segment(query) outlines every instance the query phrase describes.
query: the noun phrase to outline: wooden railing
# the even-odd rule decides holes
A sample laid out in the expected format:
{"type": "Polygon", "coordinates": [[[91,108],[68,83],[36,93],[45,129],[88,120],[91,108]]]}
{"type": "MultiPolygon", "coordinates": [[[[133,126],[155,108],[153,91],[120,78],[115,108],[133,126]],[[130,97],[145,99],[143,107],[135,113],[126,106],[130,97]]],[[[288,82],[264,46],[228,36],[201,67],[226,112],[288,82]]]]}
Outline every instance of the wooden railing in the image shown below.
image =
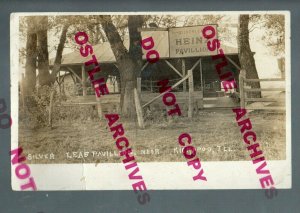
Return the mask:
{"type": "Polygon", "coordinates": [[[246,77],[246,73],[245,69],[240,71],[239,79],[240,99],[240,107],[243,108],[251,109],[270,110],[285,110],[285,106],[272,106],[256,107],[252,106],[246,107],[248,101],[249,102],[268,102],[281,103],[285,103],[285,98],[248,98],[247,96],[247,92],[252,92],[271,91],[269,92],[276,91],[280,91],[284,92],[286,88],[245,88],[245,83],[250,82],[275,82],[273,81],[280,82],[284,82],[285,80],[286,79],[279,78],[275,78],[255,79],[247,79],[246,77]]]}

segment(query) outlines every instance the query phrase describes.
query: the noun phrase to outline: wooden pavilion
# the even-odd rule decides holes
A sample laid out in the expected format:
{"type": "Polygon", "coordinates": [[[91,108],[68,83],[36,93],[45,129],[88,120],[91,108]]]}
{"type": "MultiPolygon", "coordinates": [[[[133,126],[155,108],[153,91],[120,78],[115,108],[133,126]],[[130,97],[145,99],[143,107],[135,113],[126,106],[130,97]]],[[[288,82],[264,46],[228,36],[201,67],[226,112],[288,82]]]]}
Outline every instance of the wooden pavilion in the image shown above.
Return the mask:
{"type": "MultiPolygon", "coordinates": [[[[209,55],[181,58],[161,57],[156,64],[149,64],[146,60],[142,68],[140,77],[137,80],[138,89],[143,107],[152,105],[149,101],[155,105],[163,106],[160,99],[155,101],[150,101],[159,95],[158,89],[156,85],[159,80],[165,79],[169,79],[171,85],[183,79],[182,84],[173,89],[176,95],[178,103],[185,105],[188,101],[188,92],[190,86],[192,92],[194,110],[212,107],[233,107],[238,105],[221,87],[221,83],[215,69],[214,63],[209,55]],[[192,85],[188,86],[188,78],[184,77],[190,72],[193,80],[192,85]]],[[[86,59],[81,56],[78,50],[63,55],[60,71],[65,75],[59,75],[57,82],[62,87],[68,74],[72,79],[75,87],[77,84],[77,95],[63,104],[66,105],[92,105],[96,106],[98,102],[95,97],[93,89],[87,75],[84,64],[86,59]]],[[[116,60],[110,46],[109,41],[93,46],[95,54],[101,65],[101,75],[107,79],[114,78],[113,87],[118,87],[120,84],[119,80],[120,76],[118,68],[116,64],[116,60]]],[[[231,62],[227,67],[233,71],[236,81],[238,81],[239,69],[240,64],[238,58],[238,53],[237,48],[227,46],[222,44],[222,48],[226,55],[227,59],[231,62]]],[[[101,97],[101,111],[109,111],[105,108],[114,106],[115,110],[119,111],[120,95],[117,88],[117,92],[112,92],[108,95],[101,97]]],[[[124,44],[128,49],[129,45],[129,39],[124,39],[124,44]]],[[[159,48],[163,49],[164,42],[158,42],[159,48]]],[[[50,68],[52,68],[54,59],[50,59],[50,68]]]]}

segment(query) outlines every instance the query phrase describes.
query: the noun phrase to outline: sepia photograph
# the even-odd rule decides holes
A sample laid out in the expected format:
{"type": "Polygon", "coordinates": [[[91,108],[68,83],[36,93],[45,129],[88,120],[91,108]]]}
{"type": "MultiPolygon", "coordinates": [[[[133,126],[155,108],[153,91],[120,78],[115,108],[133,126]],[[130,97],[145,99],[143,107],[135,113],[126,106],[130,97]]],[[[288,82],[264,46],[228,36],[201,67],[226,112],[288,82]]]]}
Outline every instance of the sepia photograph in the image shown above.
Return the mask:
{"type": "MultiPolygon", "coordinates": [[[[290,24],[289,13],[283,11],[255,12],[159,12],[125,13],[14,13],[11,17],[11,47],[12,67],[11,82],[12,112],[17,118],[12,129],[12,148],[20,147],[27,162],[41,180],[44,169],[60,165],[80,167],[86,165],[84,171],[100,168],[114,166],[119,173],[127,172],[122,165],[134,158],[147,182],[152,180],[150,176],[165,170],[166,174],[185,173],[187,183],[175,185],[179,182],[161,184],[153,183],[147,188],[171,189],[192,187],[197,177],[209,185],[199,188],[261,188],[255,169],[263,160],[272,173],[276,187],[287,188],[291,186],[290,91],[290,24]],[[231,177],[237,181],[239,172],[246,176],[251,172],[254,177],[252,183],[226,184],[213,182],[231,177]],[[245,168],[235,174],[229,170],[224,173],[218,167],[230,168],[233,164],[239,166],[230,169],[245,168]],[[201,165],[202,177],[196,175],[196,162],[201,165]],[[189,170],[185,172],[178,167],[189,170]],[[284,172],[279,168],[287,168],[284,172]]],[[[111,185],[86,187],[87,179],[83,188],[73,187],[73,189],[111,189],[111,185]]],[[[68,189],[72,186],[65,188],[49,184],[51,189],[68,189]]],[[[41,189],[48,189],[43,182],[41,189]]],[[[77,177],[87,176],[80,173],[77,177]]],[[[113,186],[120,189],[125,187],[113,186]]],[[[63,166],[59,171],[63,173],[63,166]]]]}

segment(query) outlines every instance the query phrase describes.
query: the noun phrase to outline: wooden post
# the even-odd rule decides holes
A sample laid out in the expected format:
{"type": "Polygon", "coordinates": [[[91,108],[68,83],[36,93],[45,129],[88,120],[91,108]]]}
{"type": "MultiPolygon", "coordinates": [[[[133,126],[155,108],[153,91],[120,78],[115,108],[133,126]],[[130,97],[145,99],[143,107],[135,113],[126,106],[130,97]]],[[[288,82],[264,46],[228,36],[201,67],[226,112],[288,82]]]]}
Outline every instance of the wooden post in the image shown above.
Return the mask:
{"type": "Polygon", "coordinates": [[[204,84],[203,79],[203,75],[202,62],[202,58],[200,58],[199,68],[200,70],[200,76],[201,90],[202,99],[200,108],[202,108],[200,109],[204,108],[204,86],[203,86],[204,84]]]}
{"type": "Polygon", "coordinates": [[[141,77],[137,77],[137,90],[140,100],[141,98],[141,77]]]}
{"type": "Polygon", "coordinates": [[[150,88],[152,94],[153,91],[152,82],[152,78],[151,76],[150,83],[150,88]]]}
{"type": "Polygon", "coordinates": [[[52,128],[52,118],[53,104],[53,100],[55,91],[54,87],[50,94],[50,98],[49,111],[49,127],[52,128]]]}
{"type": "Polygon", "coordinates": [[[113,86],[113,90],[115,94],[115,87],[116,81],[116,77],[114,77],[113,86]]]}
{"type": "Polygon", "coordinates": [[[102,109],[101,101],[100,97],[97,97],[96,95],[97,104],[97,108],[98,116],[101,120],[103,118],[103,114],[102,109]]]}
{"type": "Polygon", "coordinates": [[[83,96],[86,96],[87,94],[86,81],[87,79],[85,69],[83,64],[82,67],[82,82],[83,96]]]}
{"type": "Polygon", "coordinates": [[[245,99],[244,84],[244,80],[246,76],[246,71],[244,70],[240,70],[239,79],[239,83],[240,99],[240,108],[243,108],[244,110],[245,106],[245,99]]]}
{"type": "Polygon", "coordinates": [[[136,110],[138,123],[139,127],[143,129],[145,128],[143,117],[142,109],[139,97],[138,92],[136,88],[134,88],[134,98],[136,110]]]}
{"type": "Polygon", "coordinates": [[[202,60],[200,57],[199,69],[200,67],[200,74],[201,86],[201,90],[203,94],[203,87],[204,89],[203,84],[203,75],[202,71],[203,73],[202,66],[202,60]]]}
{"type": "MultiPolygon", "coordinates": [[[[183,78],[186,74],[186,68],[185,63],[185,59],[182,59],[182,70],[183,78]]],[[[183,92],[186,92],[186,81],[184,81],[183,84],[183,92]]]]}
{"type": "Polygon", "coordinates": [[[194,106],[193,101],[193,95],[194,89],[193,76],[193,72],[192,70],[188,70],[189,80],[188,79],[189,85],[189,92],[188,107],[188,117],[191,118],[192,118],[193,114],[193,108],[194,110],[193,104],[194,106]]]}

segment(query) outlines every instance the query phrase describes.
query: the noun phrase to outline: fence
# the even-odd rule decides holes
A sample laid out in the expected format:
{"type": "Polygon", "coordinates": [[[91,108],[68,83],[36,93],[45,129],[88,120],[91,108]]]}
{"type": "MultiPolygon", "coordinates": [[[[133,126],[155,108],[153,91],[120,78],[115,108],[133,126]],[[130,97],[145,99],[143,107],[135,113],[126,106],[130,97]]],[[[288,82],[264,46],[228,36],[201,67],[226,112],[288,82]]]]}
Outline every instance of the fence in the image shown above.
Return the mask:
{"type": "Polygon", "coordinates": [[[248,98],[247,95],[248,92],[256,92],[269,91],[271,92],[276,91],[281,92],[285,92],[285,88],[247,88],[246,84],[244,83],[251,82],[283,82],[286,80],[282,78],[275,78],[255,79],[247,79],[246,76],[246,71],[241,69],[239,77],[240,98],[240,106],[241,108],[245,108],[252,110],[285,110],[285,106],[281,106],[283,102],[284,103],[285,103],[285,99],[280,97],[276,98],[248,98]],[[246,107],[248,101],[253,103],[256,102],[269,102],[268,106],[248,106],[246,107]]]}

